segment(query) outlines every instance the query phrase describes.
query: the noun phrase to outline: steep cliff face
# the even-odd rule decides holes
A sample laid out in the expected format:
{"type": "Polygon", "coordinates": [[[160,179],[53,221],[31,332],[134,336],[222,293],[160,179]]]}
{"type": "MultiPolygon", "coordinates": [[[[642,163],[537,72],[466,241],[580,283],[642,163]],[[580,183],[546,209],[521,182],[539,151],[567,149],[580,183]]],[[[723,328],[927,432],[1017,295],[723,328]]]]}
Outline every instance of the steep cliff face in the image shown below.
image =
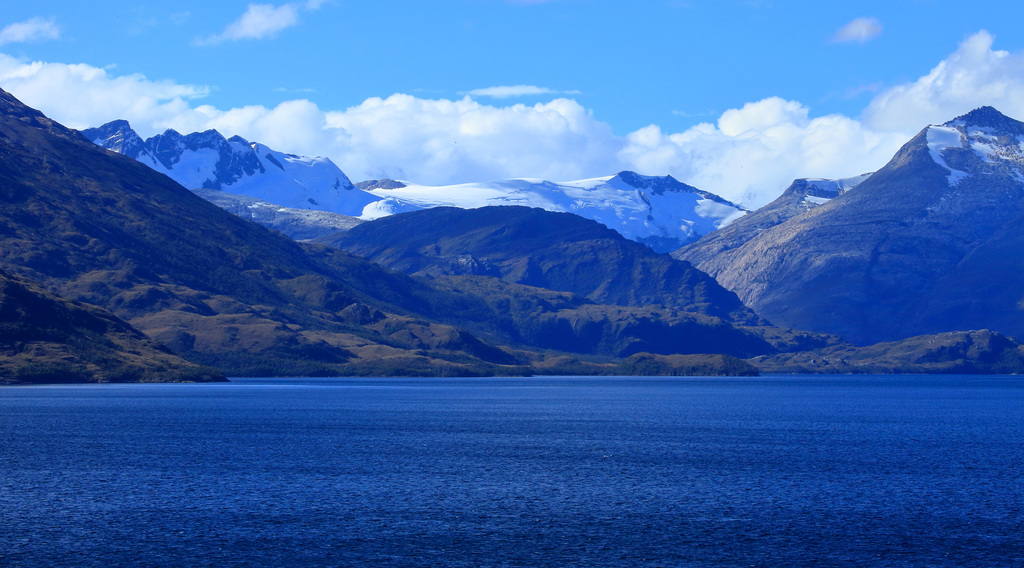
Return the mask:
{"type": "Polygon", "coordinates": [[[986,106],[942,125],[928,127],[906,144],[887,165],[851,190],[783,221],[745,234],[724,246],[722,237],[707,238],[677,252],[676,257],[691,260],[763,316],[778,325],[837,334],[861,344],[953,330],[989,328],[1014,336],[1024,335],[1021,303],[1024,298],[1024,286],[1019,277],[1024,249],[1016,246],[1024,226],[1024,125],[986,106]]]}

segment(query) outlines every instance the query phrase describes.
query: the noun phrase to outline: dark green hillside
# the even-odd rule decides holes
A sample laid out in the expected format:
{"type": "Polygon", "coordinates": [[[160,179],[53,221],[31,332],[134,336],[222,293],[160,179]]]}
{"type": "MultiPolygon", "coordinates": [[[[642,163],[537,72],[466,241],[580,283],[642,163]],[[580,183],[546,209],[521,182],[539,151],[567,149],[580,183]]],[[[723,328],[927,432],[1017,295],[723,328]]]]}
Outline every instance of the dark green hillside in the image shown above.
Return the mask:
{"type": "Polygon", "coordinates": [[[523,207],[489,207],[468,210],[442,207],[388,217],[369,222],[321,240],[432,283],[435,287],[479,297],[506,322],[507,340],[532,346],[621,357],[644,351],[661,354],[684,353],[722,353],[740,357],[821,347],[838,343],[840,339],[773,327],[740,303],[737,297],[700,270],[627,239],[600,224],[577,216],[523,207]],[[552,303],[536,295],[541,289],[570,295],[552,303]]]}
{"type": "Polygon", "coordinates": [[[469,210],[441,207],[383,218],[321,240],[407,274],[432,277],[444,274],[492,276],[508,282],[576,294],[594,303],[624,306],[665,306],[687,312],[713,316],[744,325],[764,324],[734,294],[724,289],[712,278],[687,263],[653,251],[596,222],[566,213],[556,213],[526,207],[488,207],[469,210]]]}
{"type": "Polygon", "coordinates": [[[190,363],[172,354],[123,321],[100,308],[69,302],[0,271],[0,384],[20,383],[107,382],[221,381],[225,378],[219,371],[190,363]]]}
{"type": "MultiPolygon", "coordinates": [[[[503,342],[519,346],[582,354],[624,357],[643,352],[666,355],[722,353],[737,357],[747,357],[776,352],[783,341],[768,341],[761,329],[737,326],[720,318],[658,305],[640,306],[617,306],[594,303],[578,295],[511,283],[493,277],[469,275],[442,275],[430,281],[434,286],[478,300],[488,309],[462,315],[463,325],[487,338],[492,327],[499,328],[503,342]]],[[[787,330],[778,330],[778,337],[794,335],[787,330]]]]}
{"type": "Polygon", "coordinates": [[[751,362],[765,373],[819,373],[840,374],[859,373],[882,374],[921,373],[944,374],[1024,374],[1024,345],[1001,334],[987,330],[962,332],[950,332],[909,338],[862,347],[845,344],[802,353],[787,353],[755,358],[751,362]]]}

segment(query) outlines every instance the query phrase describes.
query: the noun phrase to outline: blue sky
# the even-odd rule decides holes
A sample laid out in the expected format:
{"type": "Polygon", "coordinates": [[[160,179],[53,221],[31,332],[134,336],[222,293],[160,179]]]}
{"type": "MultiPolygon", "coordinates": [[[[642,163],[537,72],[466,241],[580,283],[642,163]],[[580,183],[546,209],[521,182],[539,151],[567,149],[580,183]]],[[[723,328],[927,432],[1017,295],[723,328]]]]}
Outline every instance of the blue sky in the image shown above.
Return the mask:
{"type": "Polygon", "coordinates": [[[1024,120],[1024,2],[973,3],[921,0],[876,2],[524,0],[309,0],[265,3],[180,1],[172,3],[38,1],[6,7],[0,19],[0,86],[67,125],[80,128],[126,117],[144,137],[172,127],[184,132],[212,128],[265,143],[281,151],[329,156],[355,180],[384,175],[438,184],[520,177],[566,180],[613,174],[623,168],[676,177],[750,206],[762,205],[797,177],[845,177],[880,167],[904,141],[929,123],[944,121],[986,103],[1024,120]]]}

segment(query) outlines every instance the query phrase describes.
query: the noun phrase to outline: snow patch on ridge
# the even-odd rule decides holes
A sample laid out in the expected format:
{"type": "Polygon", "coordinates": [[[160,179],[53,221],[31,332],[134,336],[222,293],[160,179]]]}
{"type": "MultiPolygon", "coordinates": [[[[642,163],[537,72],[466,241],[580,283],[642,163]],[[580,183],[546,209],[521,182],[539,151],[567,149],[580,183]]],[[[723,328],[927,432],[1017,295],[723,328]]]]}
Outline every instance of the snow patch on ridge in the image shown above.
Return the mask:
{"type": "Polygon", "coordinates": [[[956,185],[963,179],[971,176],[966,172],[953,169],[946,163],[941,154],[945,150],[949,148],[963,148],[961,132],[956,128],[944,126],[929,126],[926,135],[927,143],[931,157],[937,164],[950,171],[950,175],[947,178],[949,185],[956,185]]]}
{"type": "Polygon", "coordinates": [[[808,178],[804,180],[807,184],[825,193],[833,194],[837,195],[850,190],[861,184],[871,176],[874,172],[870,172],[861,175],[838,179],[808,178]]]}
{"type": "Polygon", "coordinates": [[[803,201],[807,203],[815,206],[822,205],[829,202],[832,198],[813,196],[808,195],[804,197],[803,201]]]}
{"type": "Polygon", "coordinates": [[[716,196],[690,188],[671,178],[649,177],[627,172],[622,174],[574,181],[555,182],[525,178],[483,183],[471,183],[446,186],[428,186],[409,184],[402,188],[369,190],[382,200],[366,206],[360,218],[366,220],[415,209],[442,206],[465,208],[506,205],[534,207],[556,212],[569,212],[601,223],[630,239],[651,243],[655,241],[670,242],[677,247],[724,226],[748,212],[716,196]]]}

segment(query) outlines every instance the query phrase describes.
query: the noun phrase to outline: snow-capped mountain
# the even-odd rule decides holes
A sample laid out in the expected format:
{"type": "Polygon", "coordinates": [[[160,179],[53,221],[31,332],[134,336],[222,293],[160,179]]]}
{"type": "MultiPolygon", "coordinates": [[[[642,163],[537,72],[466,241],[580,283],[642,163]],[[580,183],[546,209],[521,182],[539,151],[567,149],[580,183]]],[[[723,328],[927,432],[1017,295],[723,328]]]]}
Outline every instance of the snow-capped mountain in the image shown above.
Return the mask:
{"type": "Polygon", "coordinates": [[[534,207],[554,212],[569,212],[601,223],[630,239],[642,242],[661,252],[668,252],[726,225],[748,213],[745,209],[722,198],[680,182],[670,176],[654,177],[626,171],[613,176],[566,182],[554,182],[536,179],[516,179],[485,183],[473,183],[445,186],[427,186],[384,180],[358,184],[381,200],[366,207],[362,219],[371,219],[396,213],[440,206],[467,208],[501,205],[513,205],[534,207]]]}
{"type": "Polygon", "coordinates": [[[238,136],[226,139],[215,130],[183,135],[172,129],[143,141],[125,120],[119,120],[82,132],[88,139],[101,146],[133,158],[172,178],[186,188],[222,190],[290,208],[319,210],[353,216],[361,215],[364,206],[379,199],[354,187],[346,175],[328,158],[298,156],[275,151],[259,143],[252,143],[238,136]]]}
{"type": "Polygon", "coordinates": [[[991,329],[1018,337],[1024,336],[1024,287],[1019,276],[1024,272],[1024,123],[1008,118],[991,107],[983,107],[940,125],[928,126],[898,151],[890,162],[849,191],[814,196],[795,184],[783,197],[728,228],[677,251],[676,255],[710,274],[760,314],[778,325],[840,335],[855,342],[866,344],[952,330],[991,329]]]}
{"type": "MultiPolygon", "coordinates": [[[[569,212],[601,223],[630,239],[645,243],[660,252],[670,252],[747,214],[745,209],[713,194],[679,182],[670,176],[652,177],[626,171],[613,176],[566,182],[525,179],[443,186],[427,186],[389,180],[377,180],[353,186],[345,174],[329,159],[304,157],[279,152],[237,136],[227,139],[214,130],[183,135],[172,129],[143,141],[125,120],[120,120],[81,132],[94,143],[133,158],[168,176],[187,188],[223,191],[261,201],[261,213],[253,219],[279,229],[270,219],[266,214],[271,204],[292,210],[301,209],[325,211],[370,220],[392,214],[441,206],[472,208],[496,205],[524,205],[556,212],[569,212]]],[[[308,234],[319,217],[304,216],[302,234],[308,234]]],[[[238,209],[236,199],[221,199],[221,206],[238,209]]],[[[325,221],[325,229],[336,228],[335,220],[325,221]]],[[[204,196],[212,200],[214,194],[205,191],[204,196]]],[[[296,216],[288,215],[288,227],[296,216]]]]}
{"type": "Polygon", "coordinates": [[[959,186],[963,180],[976,176],[1008,176],[1024,183],[1024,123],[1008,118],[992,107],[983,107],[940,126],[929,126],[926,130],[926,138],[930,156],[939,165],[948,170],[947,181],[950,186],[959,186]]]}

